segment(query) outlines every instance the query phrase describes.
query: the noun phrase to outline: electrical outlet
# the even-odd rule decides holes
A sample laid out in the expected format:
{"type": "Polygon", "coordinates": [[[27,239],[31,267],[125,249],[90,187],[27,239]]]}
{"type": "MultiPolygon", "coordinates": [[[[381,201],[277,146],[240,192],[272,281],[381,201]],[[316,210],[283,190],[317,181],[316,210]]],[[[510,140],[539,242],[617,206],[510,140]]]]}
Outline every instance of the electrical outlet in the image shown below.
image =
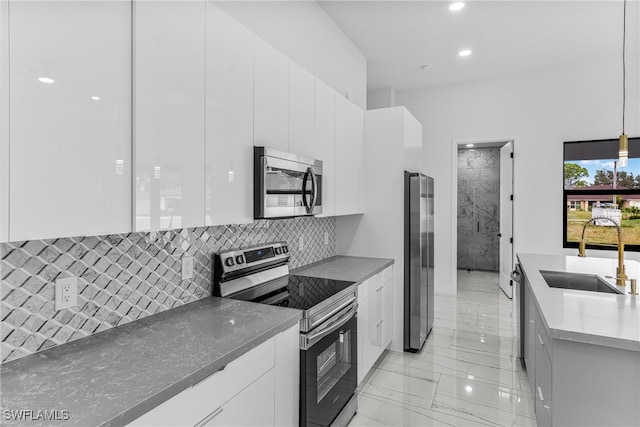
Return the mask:
{"type": "Polygon", "coordinates": [[[325,246],[329,244],[329,236],[328,232],[325,232],[324,235],[324,244],[325,246]]]}
{"type": "Polygon", "coordinates": [[[77,277],[71,277],[67,278],[57,279],[55,282],[55,310],[58,311],[63,309],[77,306],[77,277]]]}
{"type": "Polygon", "coordinates": [[[304,236],[300,236],[299,239],[299,248],[298,248],[301,253],[304,249],[304,236]]]}
{"type": "Polygon", "coordinates": [[[182,280],[185,280],[193,278],[194,272],[193,273],[194,263],[194,257],[192,256],[183,256],[182,259],[182,265],[181,272],[182,280]]]}

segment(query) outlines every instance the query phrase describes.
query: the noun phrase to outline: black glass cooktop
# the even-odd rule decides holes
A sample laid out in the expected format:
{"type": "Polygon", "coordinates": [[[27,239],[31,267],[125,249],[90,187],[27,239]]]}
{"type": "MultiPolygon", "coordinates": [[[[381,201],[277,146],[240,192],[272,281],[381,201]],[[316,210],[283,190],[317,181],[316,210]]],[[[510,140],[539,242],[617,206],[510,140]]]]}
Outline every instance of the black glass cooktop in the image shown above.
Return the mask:
{"type": "Polygon", "coordinates": [[[336,294],[352,286],[355,282],[292,275],[288,275],[234,295],[230,296],[230,298],[250,301],[260,303],[307,310],[336,294]]]}

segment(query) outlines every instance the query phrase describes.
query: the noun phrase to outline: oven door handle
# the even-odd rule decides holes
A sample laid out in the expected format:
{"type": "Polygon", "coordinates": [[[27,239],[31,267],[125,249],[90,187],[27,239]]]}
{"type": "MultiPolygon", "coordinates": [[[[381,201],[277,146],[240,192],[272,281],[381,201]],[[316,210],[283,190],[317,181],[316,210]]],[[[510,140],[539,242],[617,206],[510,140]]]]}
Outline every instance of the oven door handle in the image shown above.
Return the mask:
{"type": "Polygon", "coordinates": [[[345,324],[354,317],[357,311],[358,303],[353,304],[333,321],[329,322],[324,326],[320,327],[317,331],[309,335],[302,334],[301,339],[300,346],[302,350],[307,350],[313,346],[313,345],[345,324]]]}

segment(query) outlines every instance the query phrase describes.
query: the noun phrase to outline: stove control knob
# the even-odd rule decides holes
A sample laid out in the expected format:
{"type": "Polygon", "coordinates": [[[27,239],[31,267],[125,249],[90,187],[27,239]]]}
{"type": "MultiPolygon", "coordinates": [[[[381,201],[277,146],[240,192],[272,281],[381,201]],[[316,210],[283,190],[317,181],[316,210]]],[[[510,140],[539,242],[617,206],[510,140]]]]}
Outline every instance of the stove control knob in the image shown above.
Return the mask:
{"type": "Polygon", "coordinates": [[[225,263],[226,266],[230,267],[234,265],[235,264],[234,261],[233,257],[230,257],[226,259],[224,263],[225,263]]]}
{"type": "Polygon", "coordinates": [[[244,262],[244,257],[241,255],[237,255],[235,259],[237,264],[243,264],[244,262]]]}
{"type": "Polygon", "coordinates": [[[282,248],[280,247],[276,247],[275,250],[275,254],[277,255],[281,255],[282,253],[282,248]]]}
{"type": "Polygon", "coordinates": [[[289,246],[283,246],[282,248],[282,252],[284,253],[288,253],[289,252],[288,247],[289,246]]]}

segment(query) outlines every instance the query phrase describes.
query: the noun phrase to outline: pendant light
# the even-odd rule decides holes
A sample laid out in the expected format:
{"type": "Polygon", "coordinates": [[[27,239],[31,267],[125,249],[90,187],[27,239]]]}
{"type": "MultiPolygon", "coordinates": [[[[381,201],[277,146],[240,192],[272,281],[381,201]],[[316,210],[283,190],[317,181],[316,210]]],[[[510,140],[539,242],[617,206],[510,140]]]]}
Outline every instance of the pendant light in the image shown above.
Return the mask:
{"type": "Polygon", "coordinates": [[[628,163],[628,137],[625,133],[625,97],[626,67],[625,59],[626,39],[626,0],[624,0],[623,5],[623,39],[622,60],[623,82],[622,89],[623,87],[622,101],[622,133],[619,137],[619,156],[618,167],[626,167],[628,163]]]}

